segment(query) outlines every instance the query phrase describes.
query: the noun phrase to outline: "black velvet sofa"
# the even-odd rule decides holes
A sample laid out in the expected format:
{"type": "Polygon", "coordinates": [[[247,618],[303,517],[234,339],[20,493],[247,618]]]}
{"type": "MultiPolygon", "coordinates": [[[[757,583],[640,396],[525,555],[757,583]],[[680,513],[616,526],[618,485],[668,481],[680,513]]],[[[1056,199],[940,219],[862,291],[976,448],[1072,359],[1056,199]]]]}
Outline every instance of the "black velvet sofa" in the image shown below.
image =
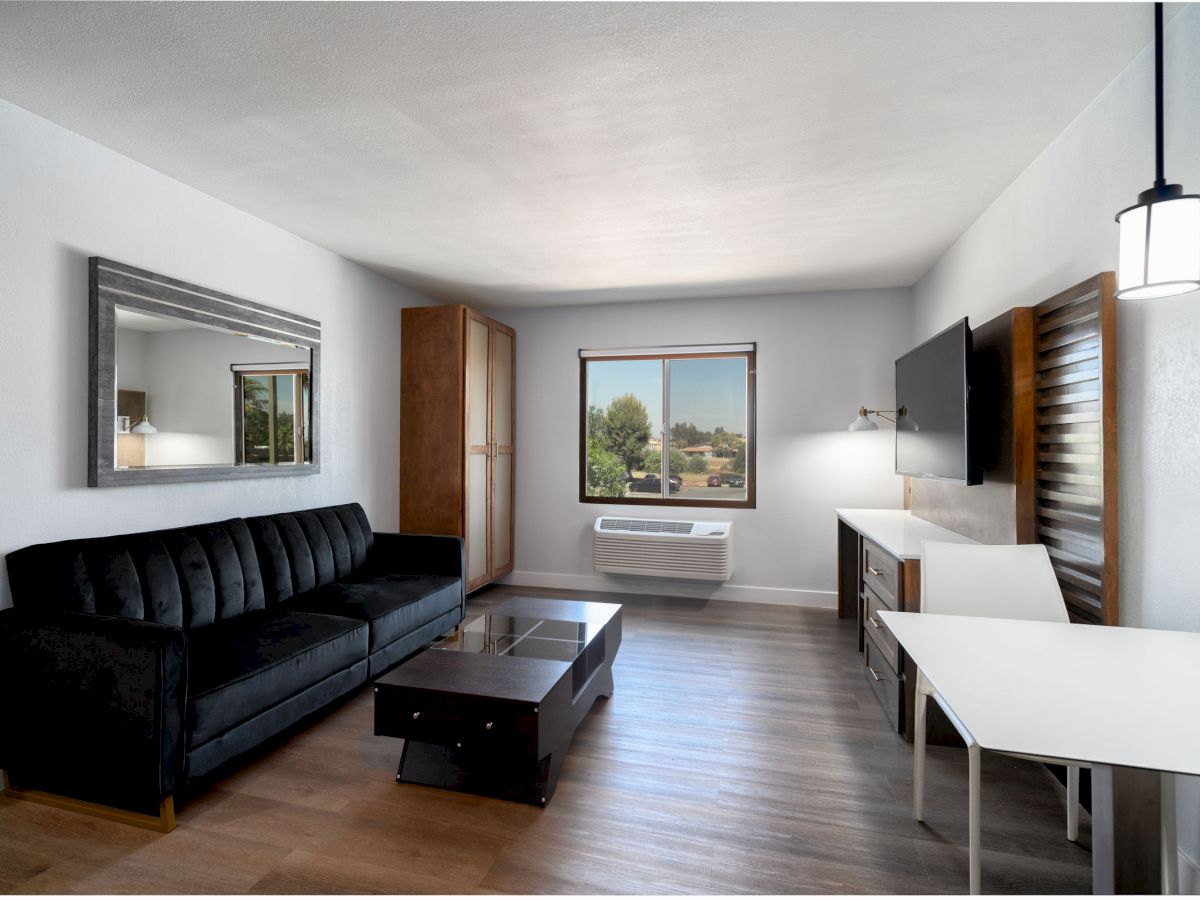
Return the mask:
{"type": "Polygon", "coordinates": [[[358,503],[167,530],[35,545],[7,555],[14,607],[0,612],[0,702],[6,721],[0,728],[0,763],[14,788],[50,793],[157,817],[178,789],[371,679],[462,621],[465,603],[463,542],[456,537],[374,533],[358,503]]]}

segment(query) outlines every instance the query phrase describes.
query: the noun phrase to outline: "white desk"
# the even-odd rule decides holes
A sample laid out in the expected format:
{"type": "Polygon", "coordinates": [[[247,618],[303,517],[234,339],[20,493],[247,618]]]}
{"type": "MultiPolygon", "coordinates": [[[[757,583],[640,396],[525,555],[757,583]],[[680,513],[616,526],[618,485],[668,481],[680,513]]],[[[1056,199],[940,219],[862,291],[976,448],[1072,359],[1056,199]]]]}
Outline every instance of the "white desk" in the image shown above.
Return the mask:
{"type": "MultiPolygon", "coordinates": [[[[880,617],[982,749],[1090,763],[1094,765],[1200,775],[1200,718],[1192,714],[1200,672],[1200,634],[1153,630],[881,611],[880,617]]],[[[1094,788],[1093,809],[1094,888],[1100,893],[1112,887],[1098,869],[1106,867],[1104,837],[1096,835],[1095,823],[1113,811],[1097,807],[1094,788]]],[[[1173,796],[1162,799],[1173,806],[1173,796]]]]}
{"type": "Polygon", "coordinates": [[[888,553],[900,560],[919,560],[921,555],[921,542],[926,541],[973,544],[977,542],[965,536],[949,530],[917,517],[907,510],[885,509],[848,509],[840,508],[835,510],[838,518],[880,546],[888,553]]]}

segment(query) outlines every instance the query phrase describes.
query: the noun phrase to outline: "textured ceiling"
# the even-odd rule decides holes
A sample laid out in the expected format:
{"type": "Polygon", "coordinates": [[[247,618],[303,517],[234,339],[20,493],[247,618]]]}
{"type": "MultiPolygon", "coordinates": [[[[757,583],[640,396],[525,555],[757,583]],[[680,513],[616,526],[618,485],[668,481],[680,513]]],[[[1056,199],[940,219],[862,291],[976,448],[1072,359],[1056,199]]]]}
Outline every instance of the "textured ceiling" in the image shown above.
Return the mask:
{"type": "Polygon", "coordinates": [[[279,226],[435,296],[509,306],[909,285],[1121,70],[1152,37],[1149,4],[685,3],[152,3],[0,3],[0,96],[279,226]]]}

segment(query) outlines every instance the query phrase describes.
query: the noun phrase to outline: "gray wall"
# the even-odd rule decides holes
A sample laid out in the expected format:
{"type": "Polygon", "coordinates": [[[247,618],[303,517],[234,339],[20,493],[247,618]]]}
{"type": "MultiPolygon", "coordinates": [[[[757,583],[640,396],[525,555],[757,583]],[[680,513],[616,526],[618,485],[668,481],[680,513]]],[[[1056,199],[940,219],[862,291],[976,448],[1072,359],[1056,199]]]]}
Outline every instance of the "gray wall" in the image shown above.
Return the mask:
{"type": "MultiPolygon", "coordinates": [[[[394,530],[398,522],[399,372],[400,307],[430,301],[348,261],[5,102],[0,102],[0,293],[5,318],[0,337],[0,420],[5,426],[0,448],[0,555],[33,542],[155,528],[353,500],[362,501],[375,527],[394,530]],[[101,255],[305,315],[322,321],[322,469],[320,475],[247,481],[87,489],[88,256],[101,255]]],[[[0,566],[0,607],[10,604],[6,573],[0,566]]]]}
{"type": "Polygon", "coordinates": [[[893,360],[911,347],[912,303],[907,289],[519,310],[496,310],[493,315],[517,329],[517,452],[516,568],[511,583],[664,593],[834,607],[836,583],[836,507],[900,507],[903,480],[894,474],[892,430],[850,434],[846,429],[860,405],[889,408],[893,398],[893,360]],[[757,510],[735,510],[613,506],[578,503],[579,349],[673,345],[757,341],[757,510]],[[732,583],[712,589],[695,582],[675,584],[594,573],[591,562],[591,528],[596,516],[612,513],[639,516],[681,515],[689,519],[732,520],[734,549],[732,583]]]}
{"type": "MultiPolygon", "coordinates": [[[[1104,270],[1117,268],[1118,233],[1112,217],[1151,184],[1154,176],[1153,115],[1153,52],[1148,50],[1129,66],[987,210],[914,287],[918,341],[965,314],[977,325],[1011,306],[1031,305],[1104,270]]],[[[1200,430],[1193,411],[1200,409],[1200,292],[1176,298],[1118,304],[1118,417],[1121,598],[1123,622],[1131,626],[1200,631],[1200,589],[1192,572],[1200,510],[1200,430]]],[[[1166,174],[1193,194],[1200,190],[1200,7],[1188,6],[1166,28],[1166,174]]],[[[1200,858],[1200,782],[1180,784],[1180,846],[1194,860],[1200,858]]]]}

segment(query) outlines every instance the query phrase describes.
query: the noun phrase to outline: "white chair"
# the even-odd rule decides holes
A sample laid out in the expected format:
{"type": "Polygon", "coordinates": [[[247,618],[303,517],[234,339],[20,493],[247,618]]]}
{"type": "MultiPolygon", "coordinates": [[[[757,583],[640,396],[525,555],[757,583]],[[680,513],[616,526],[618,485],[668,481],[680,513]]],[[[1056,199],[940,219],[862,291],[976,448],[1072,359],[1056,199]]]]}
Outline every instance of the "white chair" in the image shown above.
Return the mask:
{"type": "MultiPolygon", "coordinates": [[[[1017,545],[977,545],[923,542],[921,560],[921,612],[926,613],[1043,621],[1067,623],[1070,619],[1045,546],[1039,544],[1017,545]]],[[[981,893],[980,850],[980,747],[919,669],[915,691],[914,816],[919,821],[924,821],[924,788],[927,698],[934,697],[967,744],[969,767],[969,873],[971,894],[981,893]]],[[[1072,842],[1078,837],[1079,777],[1080,763],[1013,754],[1022,758],[1067,765],[1067,838],[1072,842]]]]}

